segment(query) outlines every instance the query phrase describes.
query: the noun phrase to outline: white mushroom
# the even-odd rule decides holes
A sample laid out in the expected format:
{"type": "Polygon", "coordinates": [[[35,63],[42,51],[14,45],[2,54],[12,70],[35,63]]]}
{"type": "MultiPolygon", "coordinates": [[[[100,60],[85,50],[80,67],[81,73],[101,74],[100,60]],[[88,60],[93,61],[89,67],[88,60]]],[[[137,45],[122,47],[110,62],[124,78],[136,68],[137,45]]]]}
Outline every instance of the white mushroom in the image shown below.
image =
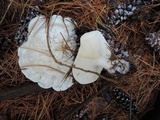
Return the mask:
{"type": "Polygon", "coordinates": [[[99,75],[104,67],[109,73],[115,73],[115,71],[117,71],[123,74],[124,74],[129,71],[128,63],[126,66],[122,67],[124,62],[124,60],[116,60],[112,61],[110,60],[111,56],[111,51],[109,45],[105,39],[101,32],[97,31],[90,31],[92,32],[85,33],[80,39],[80,47],[78,53],[74,62],[75,67],[81,68],[82,69],[73,68],[72,72],[75,79],[77,81],[81,84],[86,84],[91,83],[97,80],[99,76],[94,73],[99,73],[99,75]],[[90,72],[91,71],[93,72],[90,72]]]}
{"type": "MultiPolygon", "coordinates": [[[[66,73],[70,70],[70,68],[57,64],[51,56],[47,44],[47,24],[45,16],[40,15],[36,17],[30,21],[28,30],[29,34],[28,36],[28,40],[22,44],[22,46],[18,49],[19,63],[20,66],[24,75],[31,80],[31,81],[36,82],[43,88],[52,88],[57,91],[61,91],[65,90],[73,85],[71,74],[70,73],[68,77],[66,77],[66,73]]],[[[62,17],[58,15],[54,15],[50,18],[49,29],[49,42],[51,50],[51,51],[54,55],[58,61],[64,63],[68,65],[72,65],[73,63],[73,52],[76,48],[76,44],[75,40],[77,37],[75,33],[75,23],[69,18],[62,18],[62,17]]]]}
{"type": "MultiPolygon", "coordinates": [[[[92,32],[85,33],[80,39],[80,47],[78,53],[74,62],[74,64],[75,66],[83,69],[86,70],[94,72],[99,73],[101,72],[103,68],[110,69],[108,68],[112,67],[111,63],[109,59],[111,56],[111,52],[109,46],[109,45],[106,41],[104,37],[101,33],[102,32],[96,31],[90,31],[92,32]]],[[[75,79],[77,81],[81,84],[86,84],[91,83],[97,80],[98,79],[98,75],[94,74],[95,73],[86,72],[82,70],[74,68],[73,68],[72,72],[75,79]]]]}

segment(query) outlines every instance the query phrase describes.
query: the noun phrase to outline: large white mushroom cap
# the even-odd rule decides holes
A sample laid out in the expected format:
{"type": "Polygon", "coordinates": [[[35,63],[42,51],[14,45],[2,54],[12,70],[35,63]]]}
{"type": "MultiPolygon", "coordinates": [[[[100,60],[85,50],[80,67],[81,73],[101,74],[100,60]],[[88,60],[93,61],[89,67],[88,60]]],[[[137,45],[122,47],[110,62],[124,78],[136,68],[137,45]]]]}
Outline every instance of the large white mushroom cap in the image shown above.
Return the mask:
{"type": "MultiPolygon", "coordinates": [[[[80,47],[78,53],[74,62],[74,64],[75,66],[83,69],[86,70],[94,72],[99,73],[101,72],[103,68],[109,69],[112,66],[110,61],[109,59],[111,56],[111,52],[109,46],[101,32],[97,31],[90,31],[92,32],[85,33],[85,34],[81,36],[80,41],[80,47]]],[[[98,79],[98,75],[94,74],[95,73],[86,72],[82,70],[74,68],[73,68],[72,72],[75,79],[77,81],[81,84],[86,84],[91,83],[97,80],[98,79]]]]}
{"type": "MultiPolygon", "coordinates": [[[[18,49],[19,63],[20,66],[24,75],[31,80],[31,81],[36,82],[43,88],[52,88],[57,91],[61,91],[65,90],[73,85],[73,83],[72,78],[70,74],[66,78],[66,74],[70,69],[70,68],[57,64],[51,56],[47,45],[47,24],[45,16],[40,15],[36,17],[30,21],[28,31],[29,35],[28,36],[28,40],[22,44],[22,46],[18,49]]],[[[58,61],[64,63],[68,65],[72,65],[73,63],[73,52],[76,48],[76,44],[75,40],[77,36],[76,37],[75,30],[75,23],[69,18],[62,18],[62,17],[58,15],[54,15],[50,18],[49,29],[49,42],[51,50],[54,55],[58,61]]]]}

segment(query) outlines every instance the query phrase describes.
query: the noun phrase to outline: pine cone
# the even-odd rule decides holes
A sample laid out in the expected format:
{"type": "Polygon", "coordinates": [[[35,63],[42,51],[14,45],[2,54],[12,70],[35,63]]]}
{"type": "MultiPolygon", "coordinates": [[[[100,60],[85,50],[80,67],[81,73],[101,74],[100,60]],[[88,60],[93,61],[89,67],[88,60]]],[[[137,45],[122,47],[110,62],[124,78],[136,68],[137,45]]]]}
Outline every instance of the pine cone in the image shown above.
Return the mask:
{"type": "Polygon", "coordinates": [[[73,120],[88,120],[88,109],[87,108],[83,108],[78,111],[76,113],[73,117],[73,120]]]}
{"type": "Polygon", "coordinates": [[[17,33],[15,37],[15,41],[17,44],[21,44],[27,39],[28,29],[28,25],[31,19],[32,19],[40,14],[39,10],[38,12],[39,8],[38,6],[35,6],[35,9],[30,9],[28,12],[27,16],[23,17],[24,18],[20,20],[19,27],[17,33]]]}
{"type": "Polygon", "coordinates": [[[135,11],[139,10],[149,4],[153,3],[153,0],[130,0],[120,3],[113,3],[116,4],[115,7],[110,14],[110,15],[107,19],[108,22],[109,20],[109,24],[112,25],[117,25],[127,19],[127,18],[135,13],[135,11]]]}
{"type": "Polygon", "coordinates": [[[160,30],[157,32],[149,33],[149,35],[145,38],[148,42],[149,45],[153,48],[154,48],[154,51],[159,53],[160,56],[160,30]]]}
{"type": "Polygon", "coordinates": [[[101,29],[100,31],[104,34],[103,35],[110,46],[112,50],[113,50],[115,54],[118,58],[122,58],[129,57],[129,53],[124,46],[125,45],[123,45],[118,41],[116,39],[113,34],[109,34],[104,30],[101,29]]]}
{"type": "Polygon", "coordinates": [[[137,112],[137,107],[135,102],[130,98],[128,94],[127,94],[123,91],[120,89],[114,89],[113,91],[113,95],[116,99],[117,103],[123,107],[121,108],[123,108],[128,111],[130,111],[130,107],[131,108],[131,112],[134,116],[135,115],[139,112],[137,112]]]}

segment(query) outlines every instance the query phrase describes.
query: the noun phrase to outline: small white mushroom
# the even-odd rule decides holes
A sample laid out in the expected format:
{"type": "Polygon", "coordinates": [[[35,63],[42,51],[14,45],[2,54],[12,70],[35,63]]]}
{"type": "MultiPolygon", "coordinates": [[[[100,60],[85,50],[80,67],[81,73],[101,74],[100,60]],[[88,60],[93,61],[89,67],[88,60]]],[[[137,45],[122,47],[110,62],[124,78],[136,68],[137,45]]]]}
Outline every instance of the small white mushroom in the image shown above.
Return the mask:
{"type": "MultiPolygon", "coordinates": [[[[104,37],[101,33],[102,32],[96,31],[90,31],[92,32],[85,33],[80,39],[80,47],[78,53],[74,62],[74,64],[75,66],[83,69],[86,70],[98,73],[102,73],[101,72],[103,68],[108,69],[109,69],[112,67],[111,63],[109,59],[111,56],[111,52],[109,46],[109,45],[106,41],[104,37]]],[[[91,83],[97,80],[99,76],[93,73],[87,72],[84,71],[79,69],[73,68],[72,72],[75,79],[77,81],[81,84],[86,84],[91,83]]]]}
{"type": "MultiPolygon", "coordinates": [[[[19,64],[24,75],[29,79],[34,82],[37,82],[40,87],[45,88],[52,88],[57,91],[61,91],[65,90],[73,85],[71,74],[70,73],[68,77],[66,77],[66,73],[68,72],[70,68],[57,64],[51,56],[51,55],[48,48],[47,41],[47,24],[45,16],[40,15],[31,20],[29,24],[28,32],[29,32],[28,36],[28,40],[22,44],[22,46],[18,49],[19,63],[19,64]]],[[[73,52],[76,48],[76,44],[75,40],[77,37],[75,33],[75,23],[69,18],[62,18],[62,17],[58,15],[54,15],[50,18],[49,29],[49,42],[51,50],[51,51],[54,55],[58,61],[64,63],[68,65],[72,65],[73,63],[73,52]]]]}
{"type": "Polygon", "coordinates": [[[80,39],[80,47],[78,53],[74,62],[75,67],[77,67],[77,68],[73,68],[72,72],[75,79],[75,80],[81,84],[88,84],[93,82],[97,80],[99,76],[96,74],[94,73],[99,73],[99,75],[104,67],[108,72],[113,74],[116,71],[120,72],[121,74],[125,74],[129,69],[129,62],[123,69],[123,64],[125,61],[120,59],[112,61],[110,60],[111,56],[111,50],[108,43],[107,42],[101,32],[97,31],[90,31],[92,32],[85,33],[80,39]],[[78,68],[82,68],[80,69],[76,69],[78,68]],[[91,71],[93,72],[90,72],[91,71]]]}

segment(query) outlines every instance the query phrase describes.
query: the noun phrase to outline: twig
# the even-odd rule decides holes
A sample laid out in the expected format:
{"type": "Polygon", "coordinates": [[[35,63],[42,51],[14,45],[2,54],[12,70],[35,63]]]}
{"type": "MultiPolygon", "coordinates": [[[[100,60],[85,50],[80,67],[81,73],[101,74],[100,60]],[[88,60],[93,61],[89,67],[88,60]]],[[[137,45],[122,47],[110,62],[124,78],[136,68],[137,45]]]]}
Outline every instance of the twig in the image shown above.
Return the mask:
{"type": "Polygon", "coordinates": [[[21,70],[24,70],[28,68],[26,67],[44,67],[49,68],[60,73],[64,74],[64,72],[52,67],[46,65],[36,64],[33,64],[29,65],[21,66],[21,70]]]}

